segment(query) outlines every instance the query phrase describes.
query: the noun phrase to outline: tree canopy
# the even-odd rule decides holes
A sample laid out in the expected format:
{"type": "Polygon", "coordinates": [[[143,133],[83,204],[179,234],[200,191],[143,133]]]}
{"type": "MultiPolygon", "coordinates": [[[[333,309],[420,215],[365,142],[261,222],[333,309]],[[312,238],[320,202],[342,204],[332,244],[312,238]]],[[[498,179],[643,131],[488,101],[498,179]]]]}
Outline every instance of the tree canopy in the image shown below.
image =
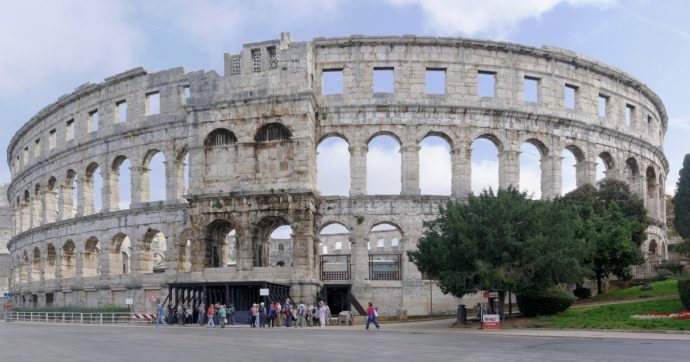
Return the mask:
{"type": "Polygon", "coordinates": [[[479,196],[470,195],[467,203],[450,201],[441,210],[439,219],[425,223],[426,229],[418,244],[417,250],[408,251],[409,258],[423,272],[437,281],[443,291],[459,297],[483,289],[508,290],[516,292],[532,290],[544,290],[562,283],[572,284],[581,281],[591,273],[581,262],[587,254],[587,245],[582,237],[584,227],[578,214],[571,208],[559,203],[531,200],[523,193],[510,189],[498,191],[495,195],[491,190],[482,192],[479,196]]]}
{"type": "Polygon", "coordinates": [[[683,165],[679,173],[679,178],[677,182],[675,196],[673,197],[674,215],[674,223],[675,229],[680,236],[685,239],[690,239],[690,154],[685,154],[683,165]]]}
{"type": "Polygon", "coordinates": [[[565,195],[559,201],[576,209],[584,225],[582,237],[586,241],[588,254],[582,262],[594,273],[599,293],[604,293],[603,279],[612,274],[625,279],[630,277],[630,266],[644,261],[639,247],[646,237],[645,231],[649,223],[646,210],[641,199],[630,192],[628,187],[623,181],[613,180],[604,180],[598,189],[590,185],[584,185],[565,195]]]}

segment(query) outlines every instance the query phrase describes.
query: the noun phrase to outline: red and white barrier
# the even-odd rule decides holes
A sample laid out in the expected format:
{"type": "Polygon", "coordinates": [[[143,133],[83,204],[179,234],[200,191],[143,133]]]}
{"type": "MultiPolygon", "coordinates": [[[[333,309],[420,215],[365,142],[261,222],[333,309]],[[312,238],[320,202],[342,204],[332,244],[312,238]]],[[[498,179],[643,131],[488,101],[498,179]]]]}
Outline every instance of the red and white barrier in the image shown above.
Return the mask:
{"type": "Polygon", "coordinates": [[[133,313],[132,316],[133,319],[154,319],[156,318],[156,314],[147,314],[137,313],[133,313]]]}

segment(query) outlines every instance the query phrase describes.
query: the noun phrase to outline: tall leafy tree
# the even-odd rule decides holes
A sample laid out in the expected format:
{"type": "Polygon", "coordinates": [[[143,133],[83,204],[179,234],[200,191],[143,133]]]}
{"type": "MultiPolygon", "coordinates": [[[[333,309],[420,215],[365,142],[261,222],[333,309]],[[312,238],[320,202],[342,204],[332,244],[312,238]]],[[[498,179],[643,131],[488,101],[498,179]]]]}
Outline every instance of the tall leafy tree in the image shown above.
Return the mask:
{"type": "Polygon", "coordinates": [[[673,198],[674,214],[674,225],[677,232],[682,238],[686,239],[690,238],[690,154],[685,154],[683,165],[679,173],[679,178],[676,185],[676,192],[673,198]]]}
{"type": "Polygon", "coordinates": [[[408,251],[408,255],[420,270],[436,280],[443,291],[459,297],[482,289],[507,290],[518,292],[526,290],[544,290],[561,283],[573,283],[585,277],[588,272],[581,262],[586,253],[584,241],[577,237],[583,227],[578,216],[572,209],[553,202],[529,200],[524,193],[512,190],[499,190],[495,195],[491,190],[485,191],[478,196],[470,196],[467,203],[449,202],[441,211],[438,219],[425,223],[426,229],[418,244],[417,250],[408,251]]]}
{"type": "Polygon", "coordinates": [[[645,207],[641,199],[630,192],[626,182],[615,180],[606,180],[600,184],[598,189],[591,185],[584,185],[565,195],[560,201],[577,209],[584,226],[581,236],[587,243],[587,249],[588,254],[584,261],[585,265],[593,271],[597,284],[598,293],[604,293],[603,280],[612,274],[624,279],[630,277],[630,266],[643,262],[640,246],[645,238],[645,231],[649,223],[645,207]]]}

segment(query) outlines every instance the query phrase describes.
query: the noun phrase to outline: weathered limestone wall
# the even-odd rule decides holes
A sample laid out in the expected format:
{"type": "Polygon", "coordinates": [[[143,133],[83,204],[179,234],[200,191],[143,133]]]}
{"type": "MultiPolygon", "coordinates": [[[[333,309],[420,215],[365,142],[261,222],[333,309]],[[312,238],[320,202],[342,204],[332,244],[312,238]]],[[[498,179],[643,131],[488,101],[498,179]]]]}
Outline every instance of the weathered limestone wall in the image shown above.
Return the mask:
{"type": "Polygon", "coordinates": [[[11,206],[6,199],[8,185],[1,185],[0,188],[0,304],[3,303],[2,299],[5,291],[10,291],[10,254],[7,248],[7,243],[11,237],[11,229],[12,211],[11,206]]]}
{"type": "Polygon", "coordinates": [[[423,233],[423,222],[438,216],[438,207],[450,199],[463,200],[471,190],[471,143],[479,138],[491,140],[499,151],[499,187],[518,186],[520,145],[530,143],[541,151],[541,197],[552,198],[561,193],[561,151],[567,149],[576,156],[577,185],[596,183],[596,163],[604,162],[607,177],[626,181],[643,200],[654,223],[644,247],[650,259],[666,257],[665,201],[663,185],[669,166],[661,148],[668,121],[661,99],[640,81],[610,66],[563,49],[454,38],[352,36],[294,42],[286,32],[279,39],[245,45],[239,54],[225,54],[224,75],[206,71],[186,72],[180,67],[153,73],[138,68],[113,76],[98,84],[86,84],[41,110],[16,133],[7,150],[13,180],[6,191],[11,207],[10,272],[17,303],[47,304],[121,304],[124,298],[134,298],[137,307],[148,308],[147,295],[167,297],[169,283],[227,281],[265,281],[291,286],[291,297],[312,301],[324,284],[348,285],[359,302],[374,301],[386,315],[403,308],[411,315],[454,311],[457,299],[442,295],[405,257],[423,233]],[[401,195],[372,195],[367,190],[367,151],[371,138],[388,134],[400,143],[401,161],[401,195]],[[348,198],[320,195],[317,183],[316,147],[327,137],[341,137],[350,150],[350,190],[348,198]],[[421,195],[418,155],[421,141],[430,135],[442,137],[451,146],[452,196],[421,195]],[[346,280],[324,280],[320,267],[324,245],[328,254],[350,255],[350,273],[346,280]],[[165,158],[165,198],[157,202],[151,198],[151,159],[159,153],[165,158]],[[400,256],[399,273],[381,281],[372,271],[372,253],[400,256]],[[290,225],[294,232],[279,268],[270,233],[281,225],[290,225]],[[373,92],[374,72],[382,68],[393,73],[392,93],[373,92]],[[426,71],[443,71],[445,83],[440,95],[426,93],[426,71]],[[342,89],[324,89],[324,71],[342,75],[342,89]],[[120,184],[128,181],[131,191],[131,207],[120,211],[120,184]],[[348,229],[348,235],[321,235],[322,228],[336,222],[348,229]],[[491,94],[480,94],[479,74],[488,75],[495,81],[491,94]],[[537,99],[525,101],[525,80],[536,81],[537,99]],[[217,251],[224,255],[233,243],[235,263],[214,259],[217,251]],[[130,161],[131,180],[121,179],[123,161],[130,161]],[[167,248],[156,251],[153,240],[162,233],[167,248]],[[565,88],[575,90],[572,108],[566,103],[565,88]],[[393,225],[395,231],[371,231],[381,224],[393,225]],[[93,177],[100,174],[104,187],[96,191],[93,177]],[[604,114],[599,114],[599,97],[607,101],[604,114]],[[94,208],[97,194],[103,199],[101,211],[94,208]],[[184,182],[185,165],[188,169],[189,185],[184,182]],[[341,241],[343,248],[336,252],[335,241],[341,241]],[[384,248],[379,251],[378,240],[384,239],[384,248]]]}

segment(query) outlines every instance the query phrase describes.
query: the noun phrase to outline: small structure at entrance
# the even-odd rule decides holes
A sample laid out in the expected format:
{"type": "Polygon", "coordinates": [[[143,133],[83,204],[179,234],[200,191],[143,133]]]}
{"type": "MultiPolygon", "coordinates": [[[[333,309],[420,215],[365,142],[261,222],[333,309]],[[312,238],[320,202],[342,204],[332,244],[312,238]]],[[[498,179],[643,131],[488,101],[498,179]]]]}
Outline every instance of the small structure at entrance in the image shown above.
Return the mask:
{"type": "Polygon", "coordinates": [[[669,119],[660,98],[640,81],[612,67],[564,49],[458,38],[353,36],[297,42],[284,32],[279,39],[244,45],[239,54],[224,54],[224,74],[176,68],[153,73],[137,68],[110,77],[100,84],[85,84],[42,109],[14,134],[7,151],[13,180],[6,191],[11,207],[10,286],[16,306],[73,305],[96,306],[133,301],[135,310],[153,310],[150,294],[166,303],[236,303],[239,311],[263,299],[258,290],[269,288],[266,300],[329,301],[333,315],[343,310],[358,312],[371,300],[382,315],[454,313],[458,300],[443,293],[410,262],[405,252],[415,248],[427,221],[437,218],[439,207],[450,199],[464,200],[472,189],[472,148],[475,141],[489,142],[498,154],[498,187],[520,187],[520,145],[527,144],[539,151],[541,198],[554,198],[562,191],[562,151],[573,154],[576,185],[597,183],[597,166],[607,178],[625,180],[644,201],[653,221],[644,248],[651,258],[666,258],[664,185],[669,166],[661,148],[669,119]],[[421,151],[430,139],[444,147],[449,162],[448,191],[442,194],[420,188],[421,151]],[[346,192],[333,195],[322,182],[320,146],[329,142],[343,146],[346,192]],[[373,142],[383,139],[393,146],[399,173],[383,190],[370,184],[377,167],[372,160],[373,142]]]}

